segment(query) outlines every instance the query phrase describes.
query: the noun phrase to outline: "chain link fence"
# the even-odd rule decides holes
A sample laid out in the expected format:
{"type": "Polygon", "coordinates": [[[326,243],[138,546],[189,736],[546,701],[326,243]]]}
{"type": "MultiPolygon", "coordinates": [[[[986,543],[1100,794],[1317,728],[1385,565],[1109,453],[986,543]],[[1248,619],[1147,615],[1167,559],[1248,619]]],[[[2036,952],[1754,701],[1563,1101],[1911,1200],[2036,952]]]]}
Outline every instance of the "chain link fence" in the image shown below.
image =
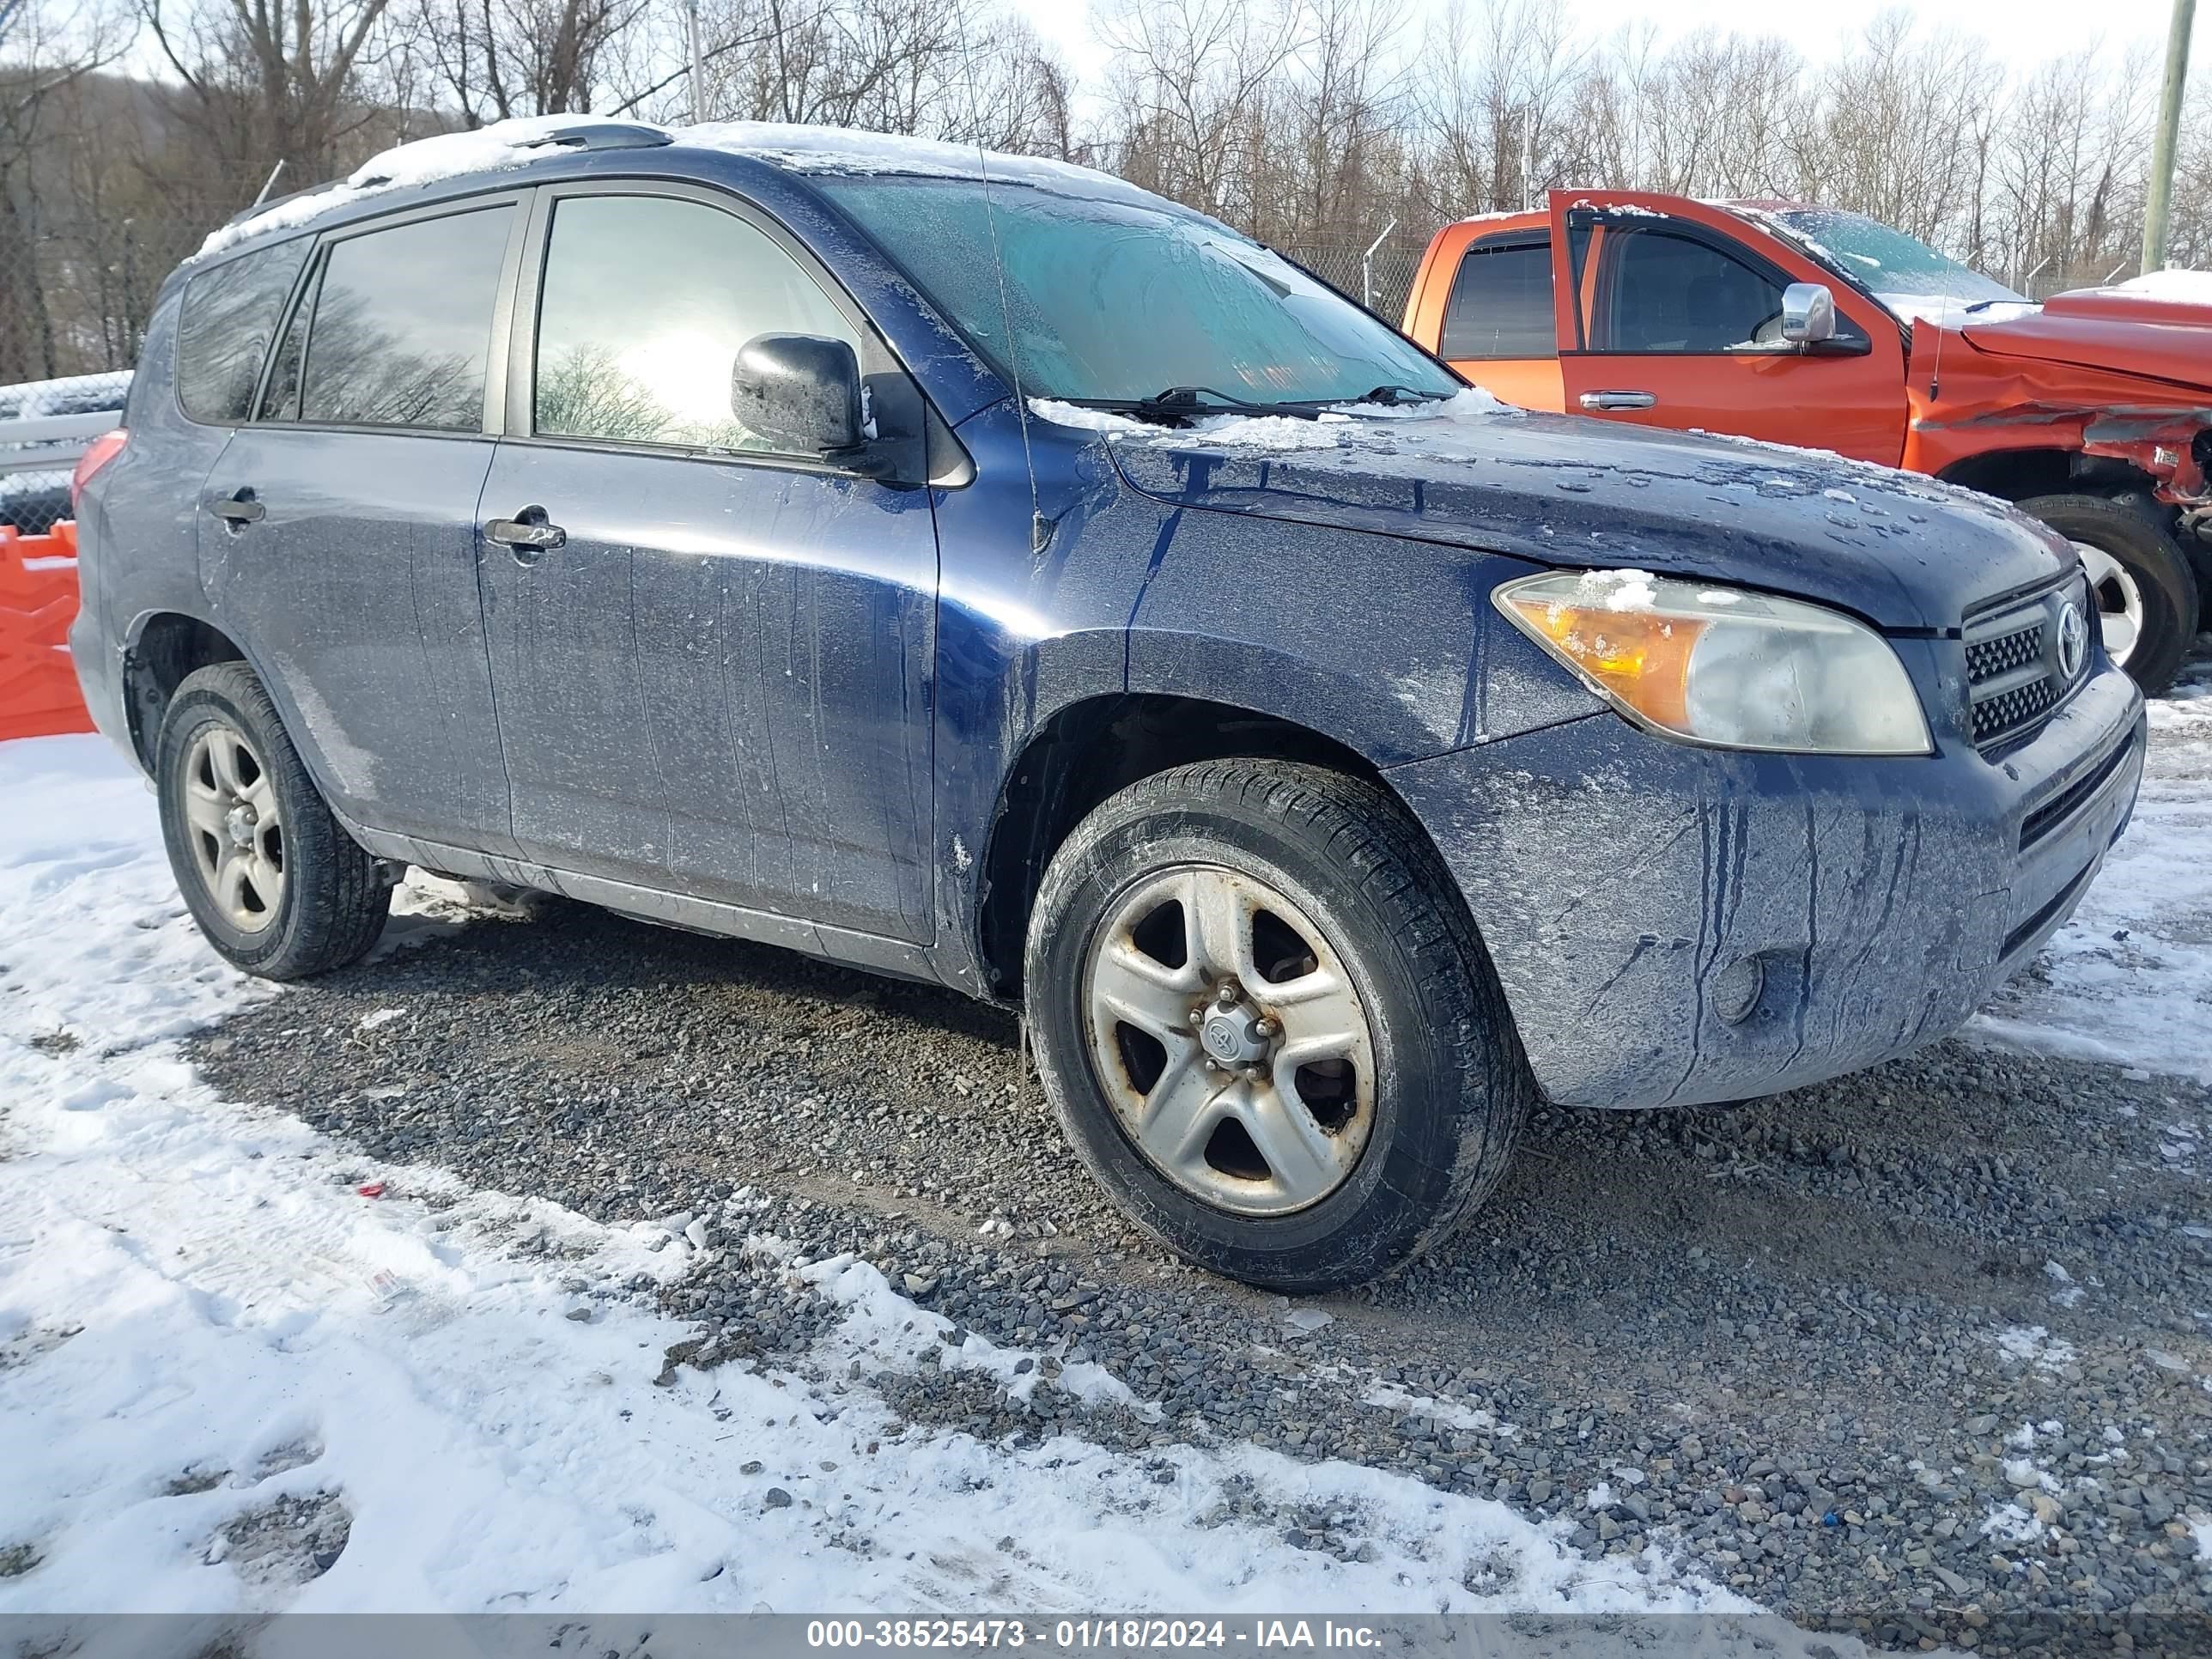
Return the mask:
{"type": "Polygon", "coordinates": [[[1279,250],[1352,299],[1362,302],[1394,328],[1399,326],[1419,262],[1421,249],[1386,243],[1363,264],[1364,247],[1286,246],[1279,250]]]}
{"type": "Polygon", "coordinates": [[[0,525],[12,526],[25,535],[41,534],[70,513],[69,486],[75,465],[93,437],[118,424],[131,378],[129,370],[0,386],[0,525]]]}

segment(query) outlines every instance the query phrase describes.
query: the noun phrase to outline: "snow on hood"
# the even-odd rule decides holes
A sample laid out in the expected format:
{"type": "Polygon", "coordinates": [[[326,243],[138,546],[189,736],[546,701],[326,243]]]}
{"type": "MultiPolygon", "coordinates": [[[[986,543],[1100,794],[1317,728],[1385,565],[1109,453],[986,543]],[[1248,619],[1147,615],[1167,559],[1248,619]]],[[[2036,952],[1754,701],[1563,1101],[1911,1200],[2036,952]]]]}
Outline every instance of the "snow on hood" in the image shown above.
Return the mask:
{"type": "Polygon", "coordinates": [[[1928,322],[1944,327],[2002,322],[2034,314],[2042,308],[2036,302],[2003,301],[1978,302],[1942,295],[1923,295],[1876,290],[1875,298],[1894,315],[1905,323],[1928,322]]]}
{"type": "Polygon", "coordinates": [[[1323,408],[1316,418],[1227,413],[1205,416],[1170,428],[1123,415],[1043,398],[1030,398],[1029,406],[1035,416],[1056,425],[1102,433],[1113,441],[1187,449],[1194,441],[1208,447],[1251,449],[1316,459],[1330,452],[1366,455],[1374,449],[1379,422],[1390,422],[1382,435],[1442,447],[1424,452],[1442,461],[1455,459],[1452,441],[1472,436],[1477,425],[1497,416],[1526,413],[1472,386],[1445,400],[1410,405],[1341,404],[1323,408]]]}
{"type": "Polygon", "coordinates": [[[2193,270],[2167,269],[2141,275],[2117,284],[2119,290],[2143,295],[2158,300],[2196,305],[2212,306],[2212,271],[2193,270]]]}
{"type": "Polygon", "coordinates": [[[1031,405],[1039,419],[1084,429],[1104,441],[1127,483],[1158,501],[1505,555],[1555,568],[1632,568],[1685,579],[1777,589],[1850,611],[1887,628],[1956,627],[1971,602],[2051,576],[2062,567],[2054,538],[1996,501],[1928,478],[1818,452],[1513,409],[1474,389],[1445,401],[1407,407],[1340,406],[1311,421],[1281,416],[1212,415],[1170,428],[1041,399],[1031,405]]]}
{"type": "Polygon", "coordinates": [[[649,124],[590,115],[564,114],[510,118],[479,129],[441,134],[402,143],[379,153],[337,185],[282,198],[262,211],[215,229],[204,240],[196,257],[208,257],[251,236],[303,225],[338,207],[385,191],[419,186],[452,178],[519,166],[533,158],[550,135],[598,125],[634,128],[649,124]]]}

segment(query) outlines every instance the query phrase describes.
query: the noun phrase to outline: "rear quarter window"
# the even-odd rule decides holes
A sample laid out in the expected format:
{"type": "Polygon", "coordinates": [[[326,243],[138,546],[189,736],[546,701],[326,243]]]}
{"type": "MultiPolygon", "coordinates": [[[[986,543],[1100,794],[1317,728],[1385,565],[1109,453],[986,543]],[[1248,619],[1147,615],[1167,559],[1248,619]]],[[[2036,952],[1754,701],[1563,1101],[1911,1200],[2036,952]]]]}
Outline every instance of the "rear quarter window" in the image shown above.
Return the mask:
{"type": "Polygon", "coordinates": [[[283,307],[309,249],[309,239],[304,237],[241,256],[189,279],[179,311],[176,376],[179,398],[188,416],[214,425],[245,421],[266,352],[283,307]]]}
{"type": "Polygon", "coordinates": [[[1548,241],[1477,244],[1463,257],[1448,298],[1437,352],[1445,360],[1550,358],[1556,356],[1552,259],[1548,241]]]}

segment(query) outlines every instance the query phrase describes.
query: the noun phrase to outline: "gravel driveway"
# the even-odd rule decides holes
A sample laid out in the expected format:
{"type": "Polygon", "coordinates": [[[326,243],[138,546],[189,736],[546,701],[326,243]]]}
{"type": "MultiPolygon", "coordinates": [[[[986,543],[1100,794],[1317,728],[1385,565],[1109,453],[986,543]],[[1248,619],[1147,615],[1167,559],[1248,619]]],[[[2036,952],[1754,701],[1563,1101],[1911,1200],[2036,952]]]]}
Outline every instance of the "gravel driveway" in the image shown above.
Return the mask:
{"type": "MultiPolygon", "coordinates": [[[[1572,1522],[1589,1554],[1675,1546],[1711,1577],[1798,1619],[1906,1648],[1938,1639],[1984,1651],[2204,1650],[2211,1644],[2212,1516],[2212,1226],[2202,1199],[2212,1099],[2166,1077],[1947,1044],[1854,1079],[1741,1107],[1647,1116],[1547,1111],[1472,1237],[1411,1276],[1367,1293],[1293,1304],[1186,1270],[1124,1227],[1091,1192],[1022,1073],[1012,1021],[949,994],[554,903],[528,920],[491,920],[270,1000],[199,1039],[194,1058],[227,1095],[291,1110],[381,1160],[439,1164],[490,1188],[548,1196],[604,1221],[696,1218],[720,1240],[770,1232],[813,1256],[858,1250],[920,1302],[993,1339],[1100,1362],[1162,1411],[1157,1423],[1049,1388],[1016,1405],[968,1372],[878,1378],[908,1418],[1000,1437],[1068,1429],[1122,1447],[1242,1437],[1303,1457],[1346,1457],[1572,1522]]],[[[761,1254],[728,1249],[665,1297],[702,1325],[694,1363],[799,1367],[833,1313],[761,1254]]],[[[1323,1515],[1264,1516],[1317,1550],[1352,1549],[1323,1515]]]]}

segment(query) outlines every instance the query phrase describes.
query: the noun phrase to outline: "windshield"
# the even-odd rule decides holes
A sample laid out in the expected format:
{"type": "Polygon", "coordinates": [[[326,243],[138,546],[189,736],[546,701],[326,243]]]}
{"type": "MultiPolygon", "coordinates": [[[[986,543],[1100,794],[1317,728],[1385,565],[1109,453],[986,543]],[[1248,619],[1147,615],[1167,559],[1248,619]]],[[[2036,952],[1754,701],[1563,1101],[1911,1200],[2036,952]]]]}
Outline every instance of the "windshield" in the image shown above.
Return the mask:
{"type": "Polygon", "coordinates": [[[1907,310],[1899,301],[1915,299],[1943,300],[1971,303],[1986,301],[2021,301],[2023,296],[1893,228],[1862,215],[1829,210],[1805,209],[1780,211],[1772,216],[1812,245],[1832,265],[1881,298],[1894,311],[1907,310]]]}
{"type": "Polygon", "coordinates": [[[1001,367],[1015,369],[1024,393],[1073,401],[1140,401],[1170,387],[1201,386],[1260,403],[1352,400],[1384,386],[1446,396],[1461,383],[1376,318],[1262,247],[1194,215],[1121,202],[1068,197],[1025,185],[994,184],[987,210],[984,190],[972,180],[881,176],[814,180],[874,236],[958,327],[1001,367]]]}

